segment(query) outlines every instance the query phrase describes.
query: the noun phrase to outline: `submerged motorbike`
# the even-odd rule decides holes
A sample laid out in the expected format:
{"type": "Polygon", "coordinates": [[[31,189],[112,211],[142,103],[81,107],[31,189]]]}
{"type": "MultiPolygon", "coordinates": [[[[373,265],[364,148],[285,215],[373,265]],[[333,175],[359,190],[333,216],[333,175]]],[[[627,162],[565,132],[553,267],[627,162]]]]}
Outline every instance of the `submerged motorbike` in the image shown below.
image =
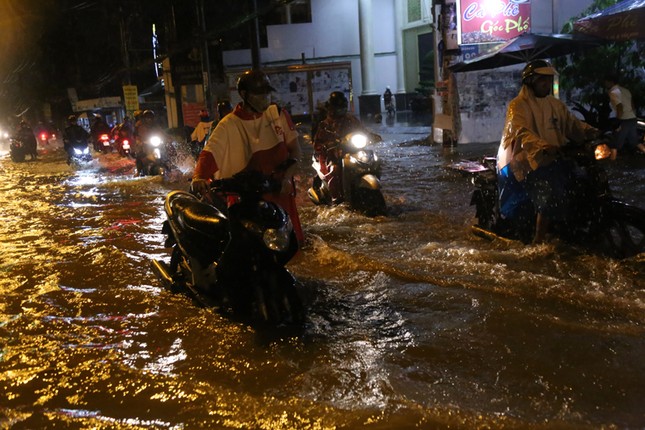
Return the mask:
{"type": "Polygon", "coordinates": [[[157,135],[152,135],[147,140],[142,143],[141,148],[136,154],[136,164],[137,174],[140,176],[145,176],[162,175],[171,168],[168,154],[169,150],[169,144],[163,140],[161,136],[157,135]]]}
{"type": "MultiPolygon", "coordinates": [[[[564,221],[552,223],[551,231],[560,239],[568,243],[580,246],[592,252],[619,259],[626,258],[645,252],[645,210],[619,201],[612,197],[606,173],[599,160],[609,157],[609,148],[601,142],[592,142],[583,147],[574,148],[565,153],[565,157],[575,163],[574,193],[576,211],[564,221]]],[[[518,208],[518,215],[512,219],[503,218],[500,213],[498,180],[495,157],[485,157],[479,167],[471,170],[473,183],[476,188],[472,196],[471,203],[476,209],[477,225],[473,226],[473,233],[484,237],[499,236],[529,243],[534,236],[536,215],[533,205],[527,201],[518,208]]]]}
{"type": "MultiPolygon", "coordinates": [[[[381,189],[380,179],[381,173],[381,162],[374,151],[368,147],[372,143],[366,134],[357,132],[349,134],[337,142],[336,149],[341,151],[341,158],[343,199],[353,209],[370,216],[384,215],[386,211],[386,204],[381,189]]],[[[312,202],[317,205],[332,205],[332,198],[326,176],[322,171],[319,161],[315,154],[312,158],[312,166],[316,172],[316,177],[314,177],[312,187],[307,191],[312,202]]]]}
{"type": "Polygon", "coordinates": [[[167,236],[166,247],[172,247],[170,263],[159,260],[152,261],[152,269],[166,288],[174,292],[183,292],[204,306],[212,306],[256,322],[276,324],[301,322],[303,315],[303,306],[297,290],[295,279],[284,266],[298,251],[297,240],[287,213],[279,206],[262,198],[262,194],[276,189],[274,182],[256,172],[241,172],[231,178],[212,181],[211,191],[226,198],[234,195],[237,202],[221,210],[213,205],[203,202],[193,194],[178,190],[168,193],[165,202],[166,219],[162,231],[167,236]]]}
{"type": "Polygon", "coordinates": [[[84,141],[78,140],[78,141],[69,142],[67,151],[68,153],[68,164],[79,164],[86,163],[92,160],[92,156],[90,150],[89,144],[86,140],[84,141]]]}

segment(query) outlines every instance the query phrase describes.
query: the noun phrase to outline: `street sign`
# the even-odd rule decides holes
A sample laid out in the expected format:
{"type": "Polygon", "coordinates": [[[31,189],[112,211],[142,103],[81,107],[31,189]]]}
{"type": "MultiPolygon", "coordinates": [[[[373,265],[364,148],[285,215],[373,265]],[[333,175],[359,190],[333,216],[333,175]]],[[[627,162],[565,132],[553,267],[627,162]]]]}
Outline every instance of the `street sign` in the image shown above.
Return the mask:
{"type": "Polygon", "coordinates": [[[124,99],[126,111],[131,112],[139,109],[138,93],[137,86],[133,85],[124,85],[123,88],[124,99]]]}

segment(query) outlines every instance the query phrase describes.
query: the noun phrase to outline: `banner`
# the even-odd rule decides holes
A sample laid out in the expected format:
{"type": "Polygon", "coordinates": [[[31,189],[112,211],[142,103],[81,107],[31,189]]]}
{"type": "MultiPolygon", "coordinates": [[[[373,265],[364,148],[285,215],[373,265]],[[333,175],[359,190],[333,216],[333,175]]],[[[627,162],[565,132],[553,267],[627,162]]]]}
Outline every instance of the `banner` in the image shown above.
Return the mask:
{"type": "Polygon", "coordinates": [[[472,44],[496,42],[503,42],[518,36],[522,33],[530,31],[531,0],[459,0],[459,22],[459,44],[472,44]]]}

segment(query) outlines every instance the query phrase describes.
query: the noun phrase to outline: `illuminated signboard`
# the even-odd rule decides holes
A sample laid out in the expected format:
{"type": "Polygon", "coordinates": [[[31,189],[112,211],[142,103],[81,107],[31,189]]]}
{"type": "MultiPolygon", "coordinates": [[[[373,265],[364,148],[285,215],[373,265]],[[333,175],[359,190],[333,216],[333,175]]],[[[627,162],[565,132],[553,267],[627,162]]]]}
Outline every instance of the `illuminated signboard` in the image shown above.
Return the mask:
{"type": "Polygon", "coordinates": [[[530,31],[531,10],[530,6],[531,0],[458,0],[459,27],[458,31],[459,39],[458,44],[472,44],[496,42],[502,42],[514,38],[522,33],[530,31]]]}

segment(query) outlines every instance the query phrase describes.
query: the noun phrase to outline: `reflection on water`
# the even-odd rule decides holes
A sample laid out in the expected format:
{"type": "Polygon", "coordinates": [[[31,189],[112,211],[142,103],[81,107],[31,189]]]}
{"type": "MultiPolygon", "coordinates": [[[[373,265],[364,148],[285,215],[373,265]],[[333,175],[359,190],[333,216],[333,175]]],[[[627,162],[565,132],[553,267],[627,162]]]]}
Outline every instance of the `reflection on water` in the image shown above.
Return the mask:
{"type": "MultiPolygon", "coordinates": [[[[486,241],[469,234],[473,216],[468,178],[445,168],[450,161],[491,153],[484,144],[448,149],[424,144],[424,137],[391,135],[383,128],[384,141],[376,148],[384,164],[383,184],[389,211],[387,217],[367,218],[340,207],[314,207],[305,197],[310,175],[308,163],[301,165],[298,201],[308,240],[305,249],[290,265],[308,302],[308,321],[298,332],[261,331],[220,315],[161,289],[148,267],[152,258],[168,258],[161,229],[164,196],[170,189],[187,188],[192,164],[186,156],[170,177],[134,178],[132,161],[111,154],[100,155],[83,167],[69,167],[60,151],[46,152],[38,162],[12,163],[6,156],[0,160],[0,292],[0,427],[5,428],[356,428],[641,428],[645,423],[641,399],[645,398],[645,335],[645,293],[643,256],[620,262],[585,254],[557,243],[528,248],[511,242],[486,241]]],[[[632,202],[645,202],[642,160],[624,160],[609,168],[617,196],[632,202]]]]}

